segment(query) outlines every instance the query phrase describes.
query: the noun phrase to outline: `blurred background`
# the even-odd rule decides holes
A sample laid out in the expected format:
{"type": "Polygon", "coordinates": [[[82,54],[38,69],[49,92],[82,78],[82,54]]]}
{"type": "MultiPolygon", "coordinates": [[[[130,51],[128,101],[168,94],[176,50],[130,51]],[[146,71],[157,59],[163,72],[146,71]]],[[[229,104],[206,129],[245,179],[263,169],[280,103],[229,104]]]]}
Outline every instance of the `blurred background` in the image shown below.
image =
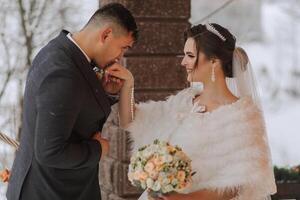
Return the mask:
{"type": "Polygon", "coordinates": [[[300,153],[298,145],[300,141],[300,125],[299,121],[300,117],[300,37],[297,35],[300,34],[300,0],[290,0],[286,1],[278,0],[260,0],[250,1],[244,0],[222,1],[213,0],[208,3],[204,0],[192,0],[191,13],[191,23],[196,24],[200,22],[215,22],[225,26],[237,37],[237,46],[242,46],[247,52],[255,72],[257,81],[259,88],[265,114],[267,128],[274,164],[281,166],[291,166],[300,164],[300,153]],[[210,12],[217,11],[214,13],[210,12]]]}
{"type": "MultiPolygon", "coordinates": [[[[26,77],[28,70],[34,57],[40,49],[60,32],[62,28],[73,31],[79,30],[87,21],[92,14],[96,11],[100,3],[96,0],[83,0],[79,1],[67,0],[55,0],[51,1],[45,0],[0,0],[0,131],[14,138],[18,138],[21,125],[22,102],[26,77]]],[[[0,141],[0,170],[6,168],[10,169],[14,158],[14,149],[0,141]]],[[[0,183],[0,199],[6,199],[5,195],[7,183],[0,183]]]]}
{"type": "MultiPolygon", "coordinates": [[[[253,1],[245,0],[231,0],[227,1],[213,0],[191,0],[191,13],[190,24],[210,22],[215,22],[227,27],[236,36],[238,45],[243,47],[248,53],[254,69],[259,87],[266,119],[266,123],[272,154],[273,161],[275,165],[284,167],[300,165],[300,152],[298,147],[300,140],[300,50],[300,0],[257,0],[253,1]]],[[[48,41],[56,36],[62,28],[67,29],[72,32],[80,29],[99,6],[99,0],[83,0],[79,1],[65,0],[0,0],[0,113],[0,131],[14,138],[18,138],[21,125],[22,101],[27,72],[35,55],[48,41]]],[[[6,167],[10,169],[15,154],[13,149],[0,141],[0,170],[6,167]]],[[[0,183],[0,199],[5,199],[6,183],[0,183]]]]}

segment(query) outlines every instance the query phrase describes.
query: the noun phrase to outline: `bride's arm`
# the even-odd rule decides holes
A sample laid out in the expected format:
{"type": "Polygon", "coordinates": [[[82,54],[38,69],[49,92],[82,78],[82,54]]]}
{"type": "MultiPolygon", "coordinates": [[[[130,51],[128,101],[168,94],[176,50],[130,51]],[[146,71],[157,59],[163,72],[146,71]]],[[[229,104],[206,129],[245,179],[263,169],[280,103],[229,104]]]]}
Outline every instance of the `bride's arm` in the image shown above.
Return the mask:
{"type": "Polygon", "coordinates": [[[132,106],[134,106],[133,92],[134,88],[134,81],[133,77],[132,79],[125,81],[123,86],[120,92],[119,111],[120,128],[126,128],[131,121],[132,121],[132,117],[134,110],[134,108],[132,111],[132,106]]]}
{"type": "MultiPolygon", "coordinates": [[[[134,84],[134,78],[131,72],[127,69],[121,65],[117,63],[115,63],[115,64],[111,66],[105,71],[106,75],[107,76],[112,78],[113,81],[115,77],[116,78],[119,79],[123,81],[123,83],[122,87],[120,91],[119,108],[119,120],[120,120],[119,124],[121,128],[126,128],[126,127],[132,120],[132,114],[131,109],[132,105],[132,99],[134,84]]],[[[119,83],[121,82],[116,82],[119,83]]]]}

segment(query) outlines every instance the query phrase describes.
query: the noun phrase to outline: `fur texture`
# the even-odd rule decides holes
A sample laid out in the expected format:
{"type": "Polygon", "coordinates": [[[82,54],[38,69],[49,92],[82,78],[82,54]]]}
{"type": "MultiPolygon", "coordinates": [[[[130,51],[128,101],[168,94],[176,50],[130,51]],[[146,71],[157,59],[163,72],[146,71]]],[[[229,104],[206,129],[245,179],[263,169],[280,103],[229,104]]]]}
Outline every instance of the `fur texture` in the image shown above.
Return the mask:
{"type": "Polygon", "coordinates": [[[256,105],[252,102],[251,98],[245,97],[232,104],[222,106],[211,112],[207,113],[201,113],[193,112],[195,109],[192,103],[192,99],[196,93],[193,89],[188,88],[169,98],[165,101],[154,102],[152,101],[137,105],[136,115],[134,122],[129,125],[128,129],[133,143],[132,152],[136,151],[140,146],[151,143],[154,139],[158,139],[168,141],[172,144],[178,144],[189,155],[192,160],[192,165],[193,169],[196,173],[193,178],[193,183],[192,187],[183,191],[184,193],[205,189],[214,190],[221,193],[227,190],[238,190],[240,195],[235,199],[248,200],[261,200],[276,192],[276,188],[268,144],[264,123],[263,115],[256,105]]]}

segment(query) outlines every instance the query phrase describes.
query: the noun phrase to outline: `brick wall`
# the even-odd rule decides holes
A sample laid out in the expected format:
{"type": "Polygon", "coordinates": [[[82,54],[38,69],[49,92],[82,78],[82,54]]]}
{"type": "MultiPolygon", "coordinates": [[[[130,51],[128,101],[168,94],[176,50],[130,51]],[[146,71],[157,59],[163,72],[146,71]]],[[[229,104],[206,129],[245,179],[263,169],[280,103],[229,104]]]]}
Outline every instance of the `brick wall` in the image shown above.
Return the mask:
{"type": "MultiPolygon", "coordinates": [[[[190,17],[190,0],[101,0],[101,5],[112,2],[117,2],[121,3],[131,10],[135,17],[140,31],[140,38],[138,44],[129,52],[128,52],[123,60],[124,65],[131,70],[135,78],[135,96],[137,101],[144,101],[150,99],[162,99],[186,86],[186,74],[184,69],[180,65],[181,59],[175,56],[183,52],[183,31],[189,26],[188,21],[190,17]]],[[[112,115],[104,128],[103,135],[110,139],[110,150],[108,158],[100,162],[101,167],[99,176],[103,200],[127,200],[136,199],[141,192],[132,187],[128,181],[127,176],[130,143],[128,141],[128,134],[117,127],[118,124],[116,115],[112,115]]]]}

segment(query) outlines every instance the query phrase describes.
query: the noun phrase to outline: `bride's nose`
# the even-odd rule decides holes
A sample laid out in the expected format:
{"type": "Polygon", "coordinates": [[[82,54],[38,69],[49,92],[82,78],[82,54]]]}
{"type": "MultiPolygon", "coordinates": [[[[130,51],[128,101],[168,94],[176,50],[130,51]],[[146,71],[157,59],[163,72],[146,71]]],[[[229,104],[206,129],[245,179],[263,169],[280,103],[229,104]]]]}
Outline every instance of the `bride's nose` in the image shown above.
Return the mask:
{"type": "Polygon", "coordinates": [[[181,62],[181,66],[185,67],[185,69],[187,64],[185,58],[186,57],[183,57],[181,62]]]}

